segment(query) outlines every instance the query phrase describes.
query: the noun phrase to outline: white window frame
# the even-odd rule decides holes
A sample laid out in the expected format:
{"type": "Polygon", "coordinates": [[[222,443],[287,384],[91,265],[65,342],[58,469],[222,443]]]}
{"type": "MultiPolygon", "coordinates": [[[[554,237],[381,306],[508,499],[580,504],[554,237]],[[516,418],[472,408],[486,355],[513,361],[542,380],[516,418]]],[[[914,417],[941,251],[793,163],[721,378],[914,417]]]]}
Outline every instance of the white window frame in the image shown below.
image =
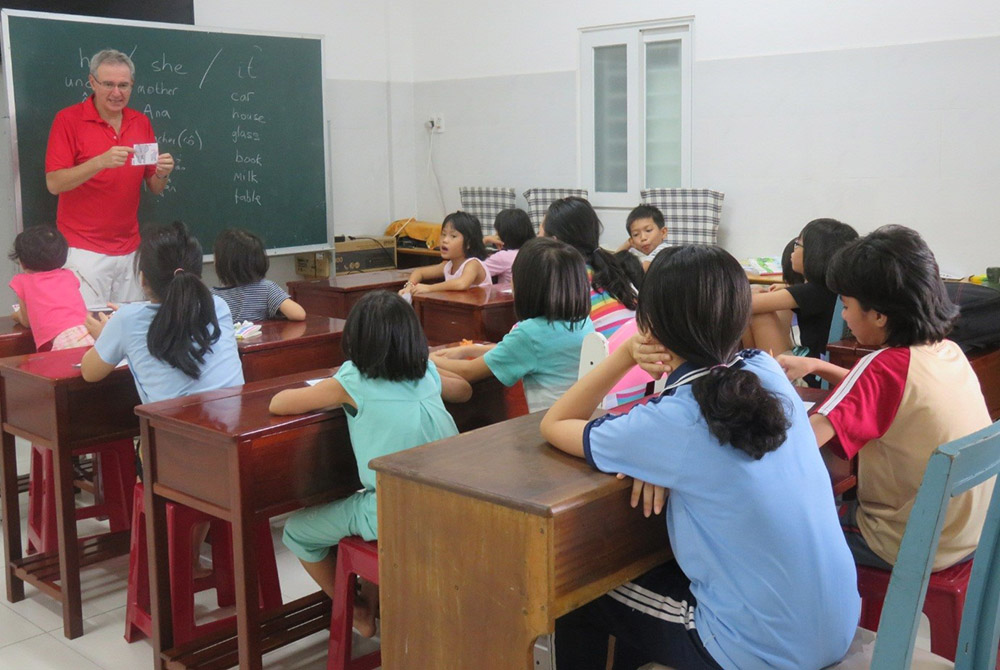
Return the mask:
{"type": "Polygon", "coordinates": [[[692,41],[694,17],[607,26],[581,28],[579,79],[580,134],[578,139],[581,168],[580,172],[581,182],[590,193],[590,201],[597,207],[631,208],[640,202],[640,192],[645,186],[645,128],[646,110],[644,49],[647,43],[662,41],[679,41],[681,45],[682,90],[681,113],[681,187],[690,187],[692,177],[691,160],[692,41]],[[595,129],[594,50],[600,46],[626,45],[627,151],[627,190],[623,192],[597,191],[596,186],[594,133],[595,129]]]}

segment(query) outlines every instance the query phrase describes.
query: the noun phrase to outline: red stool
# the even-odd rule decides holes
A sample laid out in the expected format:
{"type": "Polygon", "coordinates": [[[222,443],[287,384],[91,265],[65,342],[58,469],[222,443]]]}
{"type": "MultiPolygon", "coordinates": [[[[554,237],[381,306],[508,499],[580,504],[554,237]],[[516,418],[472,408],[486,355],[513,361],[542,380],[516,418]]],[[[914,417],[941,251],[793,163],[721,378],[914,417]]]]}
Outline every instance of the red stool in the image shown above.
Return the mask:
{"type": "MultiPolygon", "coordinates": [[[[100,501],[92,506],[75,508],[76,520],[99,517],[108,517],[110,532],[128,531],[131,521],[131,508],[129,504],[136,477],[134,444],[130,438],[95,446],[87,447],[74,451],[74,456],[94,454],[99,465],[99,471],[95,472],[95,482],[100,479],[103,486],[103,495],[100,501]]],[[[32,446],[29,485],[28,540],[27,553],[53,553],[58,550],[55,502],[55,485],[53,450],[32,446]]]]}
{"type": "MultiPolygon", "coordinates": [[[[167,503],[168,558],[174,645],[182,644],[196,637],[223,628],[233,620],[232,616],[202,624],[195,624],[194,594],[215,587],[219,608],[235,605],[234,574],[230,523],[179,504],[167,503]],[[196,580],[193,575],[193,530],[196,524],[209,522],[212,551],[212,573],[196,580]]],[[[144,506],[144,489],[141,483],[135,484],[127,598],[125,640],[130,643],[143,635],[150,636],[152,631],[144,506]]],[[[255,530],[255,551],[258,561],[261,608],[278,608],[282,601],[274,551],[268,522],[264,519],[255,530]]]]}
{"type": "Polygon", "coordinates": [[[356,536],[351,536],[341,540],[338,546],[335,586],[335,595],[332,607],[330,637],[327,670],[371,670],[381,665],[381,652],[377,650],[356,659],[351,660],[353,611],[356,587],[356,576],[377,584],[378,580],[378,546],[376,541],[367,542],[356,536]]]}
{"type": "MultiPolygon", "coordinates": [[[[969,560],[931,574],[923,609],[924,614],[928,617],[931,635],[931,652],[954,661],[968,583],[971,573],[973,561],[969,560]]],[[[858,588],[862,601],[860,627],[873,631],[877,630],[890,578],[891,572],[864,566],[858,566],[858,588]]]]}

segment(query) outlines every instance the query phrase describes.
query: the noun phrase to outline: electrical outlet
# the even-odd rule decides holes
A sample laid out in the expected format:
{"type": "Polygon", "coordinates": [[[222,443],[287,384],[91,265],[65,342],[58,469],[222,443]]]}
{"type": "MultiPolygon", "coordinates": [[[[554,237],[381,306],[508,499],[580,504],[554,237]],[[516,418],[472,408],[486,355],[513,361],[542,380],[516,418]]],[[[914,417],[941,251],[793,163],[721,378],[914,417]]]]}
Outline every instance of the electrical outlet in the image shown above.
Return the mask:
{"type": "Polygon", "coordinates": [[[431,120],[432,128],[432,132],[439,133],[443,133],[444,129],[443,116],[439,115],[435,115],[431,120]]]}

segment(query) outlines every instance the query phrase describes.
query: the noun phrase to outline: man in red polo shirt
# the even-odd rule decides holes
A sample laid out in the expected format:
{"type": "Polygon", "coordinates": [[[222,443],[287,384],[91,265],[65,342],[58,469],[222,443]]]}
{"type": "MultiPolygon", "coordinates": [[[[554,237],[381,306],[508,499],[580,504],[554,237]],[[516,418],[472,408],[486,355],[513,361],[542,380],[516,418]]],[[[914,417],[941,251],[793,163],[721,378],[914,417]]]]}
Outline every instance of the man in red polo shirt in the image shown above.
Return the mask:
{"type": "Polygon", "coordinates": [[[89,81],[94,93],[85,101],[62,110],[56,115],[50,133],[46,156],[46,185],[51,193],[59,196],[56,222],[70,246],[66,267],[77,273],[87,306],[145,299],[134,269],[134,256],[140,241],[137,213],[142,182],[154,196],[163,193],[174,165],[169,153],[159,153],[156,165],[132,165],[133,145],[157,142],[151,124],[145,115],[127,107],[134,81],[134,66],[129,56],[119,51],[108,49],[97,53],[91,58],[89,81]]]}

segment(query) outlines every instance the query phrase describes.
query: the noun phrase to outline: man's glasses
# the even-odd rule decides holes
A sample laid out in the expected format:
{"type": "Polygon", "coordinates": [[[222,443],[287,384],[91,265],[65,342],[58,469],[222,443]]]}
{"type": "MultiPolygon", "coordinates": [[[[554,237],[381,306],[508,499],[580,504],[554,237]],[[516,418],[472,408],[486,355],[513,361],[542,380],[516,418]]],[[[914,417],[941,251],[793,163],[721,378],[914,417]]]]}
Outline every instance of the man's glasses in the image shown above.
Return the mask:
{"type": "Polygon", "coordinates": [[[126,93],[132,89],[133,85],[132,83],[119,83],[104,81],[96,81],[97,85],[104,91],[111,91],[117,88],[119,92],[126,93]]]}

